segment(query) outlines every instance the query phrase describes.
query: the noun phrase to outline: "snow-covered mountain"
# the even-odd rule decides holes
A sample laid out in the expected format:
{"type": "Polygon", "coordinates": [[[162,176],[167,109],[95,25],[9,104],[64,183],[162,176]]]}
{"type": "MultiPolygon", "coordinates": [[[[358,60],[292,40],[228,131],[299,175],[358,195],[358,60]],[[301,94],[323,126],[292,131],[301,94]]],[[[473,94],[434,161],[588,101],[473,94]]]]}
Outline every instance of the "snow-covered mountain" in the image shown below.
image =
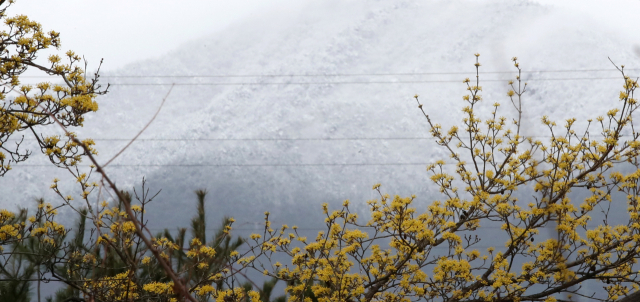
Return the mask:
{"type": "MultiPolygon", "coordinates": [[[[417,195],[420,208],[441,197],[429,181],[424,165],[447,155],[429,139],[398,139],[429,137],[427,123],[411,97],[418,93],[432,119],[446,127],[458,123],[465,89],[462,79],[475,76],[474,53],[480,53],[486,113],[493,102],[503,102],[503,114],[512,114],[506,94],[508,80],[516,77],[510,59],[517,56],[526,72],[523,77],[530,85],[524,104],[527,135],[547,135],[538,120],[543,114],[559,121],[572,116],[582,120],[600,115],[617,104],[616,98],[621,82],[610,78],[618,76],[607,57],[630,68],[640,68],[632,45],[585,16],[527,1],[349,1],[327,0],[237,23],[226,30],[180,46],[159,59],[139,62],[103,75],[105,81],[114,85],[108,95],[99,98],[100,108],[77,133],[96,139],[104,163],[128,142],[99,139],[132,138],[154,114],[171,84],[176,83],[159,116],[140,138],[189,139],[193,140],[138,140],[107,169],[121,188],[132,189],[145,177],[151,190],[163,190],[149,208],[150,228],[186,226],[195,209],[195,189],[206,188],[211,192],[207,209],[214,226],[222,215],[232,215],[247,228],[261,221],[264,211],[271,211],[274,221],[313,228],[322,224],[320,206],[324,201],[336,206],[348,198],[356,210],[364,210],[367,199],[376,198],[370,187],[377,182],[389,194],[417,195]],[[145,77],[152,75],[202,75],[210,77],[145,77]],[[548,72],[556,70],[583,70],[570,72],[548,72]],[[328,140],[286,140],[291,138],[328,140]],[[356,140],[334,140],[344,138],[361,138],[356,140]]],[[[75,184],[62,169],[26,166],[47,162],[42,156],[34,156],[29,162],[16,166],[0,183],[1,206],[30,203],[33,198],[45,196],[49,200],[56,200],[48,188],[54,176],[63,180],[60,187],[71,191],[75,184]]]]}

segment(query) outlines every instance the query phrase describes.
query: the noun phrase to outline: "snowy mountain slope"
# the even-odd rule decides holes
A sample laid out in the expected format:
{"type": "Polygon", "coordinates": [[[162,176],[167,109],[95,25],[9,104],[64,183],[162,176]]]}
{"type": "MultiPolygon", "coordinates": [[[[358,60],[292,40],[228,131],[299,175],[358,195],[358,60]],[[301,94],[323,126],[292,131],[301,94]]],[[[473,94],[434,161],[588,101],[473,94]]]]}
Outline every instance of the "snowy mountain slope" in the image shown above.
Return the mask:
{"type": "MultiPolygon", "coordinates": [[[[175,86],[162,111],[142,138],[242,139],[263,138],[387,138],[428,137],[428,127],[411,97],[419,93],[429,114],[444,127],[459,123],[464,91],[463,78],[474,76],[474,53],[481,53],[482,71],[515,71],[510,63],[511,56],[518,56],[525,70],[590,69],[613,69],[606,56],[631,68],[640,67],[640,62],[628,44],[582,16],[526,1],[431,1],[323,1],[300,9],[294,9],[237,24],[226,31],[183,45],[160,59],[140,62],[104,76],[107,81],[116,85],[108,95],[100,99],[101,108],[78,133],[95,138],[131,138],[153,115],[170,86],[117,86],[124,83],[183,84],[236,83],[229,85],[175,86]],[[127,78],[107,76],[189,75],[319,75],[323,77],[267,77],[127,78]],[[406,75],[375,75],[393,73],[422,73],[427,72],[464,72],[460,74],[406,75]],[[405,83],[409,81],[450,81],[454,82],[405,83]],[[334,74],[359,74],[339,77],[334,74]]],[[[322,223],[318,211],[322,202],[338,205],[349,198],[356,209],[363,209],[366,200],[375,197],[369,188],[380,181],[386,193],[406,195],[416,194],[421,207],[440,197],[429,183],[424,164],[447,156],[430,140],[394,140],[218,141],[137,141],[108,168],[121,187],[131,188],[145,175],[151,188],[164,190],[149,210],[153,228],[185,225],[193,212],[194,189],[207,188],[212,193],[208,209],[212,219],[231,214],[247,226],[260,220],[267,209],[276,221],[315,227],[322,223]],[[300,166],[296,164],[342,164],[380,164],[413,163],[417,165],[300,166]],[[217,164],[283,164],[295,166],[213,167],[217,164]],[[159,166],[125,167],[118,165],[151,164],[159,166]]],[[[602,114],[615,105],[620,80],[551,80],[547,79],[615,77],[615,71],[599,72],[528,73],[523,77],[531,88],[524,101],[527,135],[547,134],[538,122],[543,113],[558,121],[571,116],[582,120],[602,114]]],[[[54,168],[18,167],[1,184],[2,205],[17,204],[42,195],[52,198],[47,189],[52,178],[68,179],[65,172],[54,168]]],[[[494,101],[502,102],[505,115],[509,113],[506,81],[516,74],[481,73],[483,82],[486,113],[494,101]]],[[[103,163],[127,142],[123,141],[97,141],[103,163]]],[[[29,164],[44,162],[43,158],[35,156],[29,164]]],[[[65,186],[70,191],[74,184],[70,180],[65,186]]]]}

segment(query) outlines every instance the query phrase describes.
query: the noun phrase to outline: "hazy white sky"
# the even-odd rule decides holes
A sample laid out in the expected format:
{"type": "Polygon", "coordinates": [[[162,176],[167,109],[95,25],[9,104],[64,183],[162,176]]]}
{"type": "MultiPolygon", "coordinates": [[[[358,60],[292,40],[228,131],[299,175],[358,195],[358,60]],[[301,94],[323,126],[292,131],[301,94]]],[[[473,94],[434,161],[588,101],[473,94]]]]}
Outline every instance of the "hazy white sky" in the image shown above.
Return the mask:
{"type": "Polygon", "coordinates": [[[285,0],[243,0],[223,1],[183,0],[179,1],[159,0],[19,0],[8,10],[8,15],[24,14],[41,23],[46,30],[56,30],[62,34],[62,52],[71,49],[84,56],[91,61],[95,62],[104,57],[106,70],[120,67],[127,63],[163,54],[185,42],[225,28],[234,22],[268,10],[272,7],[287,5],[285,0]]]}
{"type": "MultiPolygon", "coordinates": [[[[241,0],[225,1],[183,0],[179,1],[157,0],[18,0],[16,4],[10,8],[9,15],[24,14],[39,22],[48,30],[52,29],[62,33],[62,52],[71,49],[80,54],[84,54],[91,63],[96,63],[101,57],[105,59],[105,69],[115,69],[134,61],[158,56],[175,48],[187,41],[218,31],[235,22],[269,12],[273,9],[291,5],[295,2],[298,6],[302,0],[241,0]]],[[[585,14],[627,39],[635,41],[640,45],[640,20],[636,16],[640,9],[640,0],[535,0],[541,3],[558,6],[585,14]]]]}
{"type": "Polygon", "coordinates": [[[632,41],[636,44],[640,44],[640,32],[638,29],[640,25],[640,20],[637,16],[640,11],[640,0],[544,0],[534,0],[536,2],[548,5],[558,6],[584,15],[594,19],[604,26],[608,27],[622,37],[632,41]]]}

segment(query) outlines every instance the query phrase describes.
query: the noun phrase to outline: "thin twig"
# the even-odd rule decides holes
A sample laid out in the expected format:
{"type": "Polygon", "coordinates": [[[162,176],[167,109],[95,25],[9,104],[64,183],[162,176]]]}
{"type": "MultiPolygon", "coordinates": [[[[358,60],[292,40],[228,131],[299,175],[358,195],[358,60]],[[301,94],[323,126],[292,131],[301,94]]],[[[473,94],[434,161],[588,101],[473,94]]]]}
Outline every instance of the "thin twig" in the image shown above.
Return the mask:
{"type": "Polygon", "coordinates": [[[105,167],[107,166],[115,159],[120,155],[139,137],[148,127],[155,119],[161,110],[165,102],[172,90],[175,84],[172,84],[172,85],[167,93],[163,99],[159,107],[154,115],[151,119],[136,135],[133,139],[115,155],[108,161],[101,167],[105,167]]]}
{"type": "Polygon", "coordinates": [[[103,179],[115,193],[125,207],[128,217],[134,224],[136,233],[145,243],[165,272],[174,283],[174,289],[176,293],[192,302],[198,302],[188,291],[183,283],[174,272],[169,263],[162,257],[160,253],[153,245],[150,239],[145,236],[142,230],[141,223],[136,217],[134,212],[132,211],[130,203],[126,200],[121,192],[117,188],[115,184],[108,176],[101,165],[100,165],[92,154],[90,149],[74,135],[70,133],[58,119],[45,108],[40,107],[60,126],[67,136],[71,138],[75,143],[82,147],[88,157],[96,167],[96,171],[101,174],[103,179]]]}

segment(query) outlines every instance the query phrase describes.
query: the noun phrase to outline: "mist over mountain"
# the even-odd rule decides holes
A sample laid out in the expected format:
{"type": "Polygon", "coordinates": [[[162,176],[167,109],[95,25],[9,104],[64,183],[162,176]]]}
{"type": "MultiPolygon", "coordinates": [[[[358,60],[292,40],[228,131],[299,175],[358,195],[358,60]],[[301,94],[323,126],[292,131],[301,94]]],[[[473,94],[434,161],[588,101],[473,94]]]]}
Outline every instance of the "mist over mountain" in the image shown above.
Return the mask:
{"type": "MultiPolygon", "coordinates": [[[[425,165],[448,156],[429,137],[428,126],[412,97],[418,93],[430,117],[445,128],[461,122],[462,97],[466,92],[462,79],[475,77],[474,53],[481,53],[480,78],[485,102],[478,111],[486,116],[494,102],[502,103],[501,114],[513,116],[507,95],[507,81],[517,76],[510,57],[517,56],[524,70],[523,79],[529,85],[524,100],[524,135],[549,135],[539,122],[542,114],[560,122],[574,116],[582,124],[616,106],[622,81],[607,57],[630,68],[640,68],[640,62],[630,43],[584,16],[529,1],[344,1],[328,0],[268,13],[257,19],[246,20],[217,33],[180,46],[158,59],[142,61],[103,75],[103,80],[114,85],[109,94],[99,98],[100,110],[87,118],[86,126],[76,131],[82,137],[94,137],[103,163],[128,143],[125,139],[131,139],[152,117],[172,85],[176,83],[153,125],[106,169],[122,189],[139,188],[143,176],[152,191],[163,190],[148,208],[151,229],[185,227],[195,211],[195,189],[205,188],[210,192],[207,210],[213,228],[224,215],[235,216],[242,230],[257,227],[267,210],[276,223],[296,224],[314,231],[323,224],[320,204],[326,202],[335,208],[350,198],[353,210],[365,212],[368,199],[377,198],[370,186],[381,182],[383,192],[405,196],[415,194],[419,209],[442,197],[429,180],[425,165]]],[[[2,179],[1,206],[26,205],[39,196],[58,203],[48,187],[55,176],[61,179],[61,189],[74,193],[75,183],[63,169],[27,165],[47,164],[43,155],[35,154],[28,162],[18,165],[2,179]]]]}

